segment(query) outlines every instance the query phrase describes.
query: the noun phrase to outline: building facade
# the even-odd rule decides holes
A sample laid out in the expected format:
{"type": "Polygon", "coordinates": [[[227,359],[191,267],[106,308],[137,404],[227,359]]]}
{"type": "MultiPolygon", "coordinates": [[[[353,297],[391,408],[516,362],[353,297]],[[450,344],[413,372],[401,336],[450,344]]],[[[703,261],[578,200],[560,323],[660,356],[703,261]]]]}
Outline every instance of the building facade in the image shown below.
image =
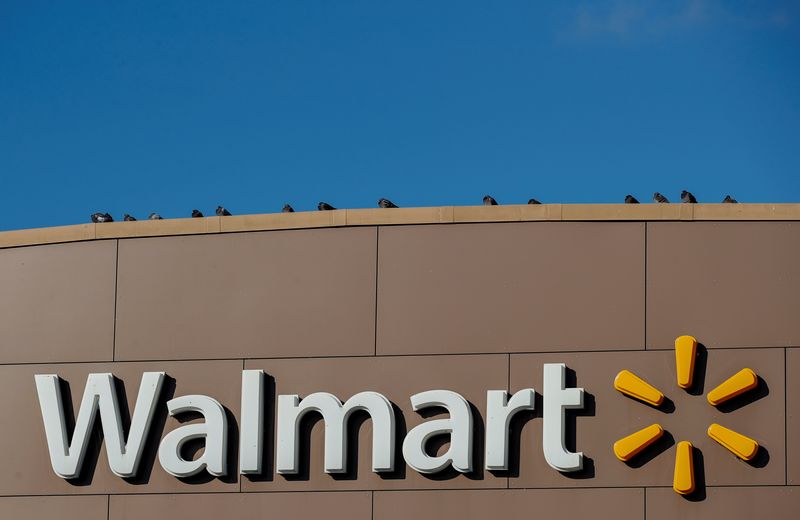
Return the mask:
{"type": "Polygon", "coordinates": [[[0,233],[0,518],[151,519],[246,517],[270,518],[387,519],[586,517],[630,519],[695,518],[797,518],[800,512],[800,205],[693,205],[565,205],[380,209],[96,224],[0,233]],[[279,432],[293,408],[282,396],[297,396],[297,403],[323,391],[342,403],[363,391],[386,398],[391,417],[381,424],[363,405],[345,418],[309,413],[279,432]],[[135,471],[122,477],[112,469],[108,451],[113,405],[109,395],[85,402],[89,374],[110,374],[124,441],[132,453],[133,430],[145,424],[135,471]],[[173,459],[218,461],[223,466],[177,477],[166,462],[169,432],[218,421],[225,433],[190,435],[173,459]],[[615,443],[655,423],[660,435],[623,462],[615,443]],[[756,381],[711,404],[708,393],[746,367],[756,381]],[[664,396],[657,405],[614,382],[625,369],[664,396]],[[74,478],[58,476],[51,447],[61,442],[79,460],[74,478]],[[171,414],[169,402],[196,402],[203,395],[222,406],[216,420],[196,408],[171,414]],[[715,423],[758,444],[750,454],[736,453],[739,437],[711,438],[708,426],[715,423]],[[680,450],[688,440],[692,492],[678,493],[680,450]],[[81,457],[76,441],[86,403],[99,402],[81,457]],[[144,373],[163,373],[148,417],[142,382],[144,373]],[[580,454],[580,465],[559,471],[548,451],[580,454]],[[513,413],[492,401],[489,393],[531,399],[513,413]],[[456,399],[451,407],[434,396],[416,410],[412,398],[432,389],[456,399]],[[696,337],[697,348],[682,358],[674,344],[680,336],[696,337]],[[56,378],[49,411],[37,375],[56,378]],[[580,405],[559,404],[557,394],[582,388],[580,405]],[[563,385],[547,380],[547,367],[563,366],[563,385]],[[683,362],[692,364],[692,384],[679,385],[683,362]],[[343,462],[335,471],[325,458],[339,449],[343,462]],[[295,459],[295,470],[283,472],[279,454],[295,459]],[[246,373],[262,374],[257,386],[242,385],[246,373]],[[340,441],[325,439],[343,424],[340,441]]]}

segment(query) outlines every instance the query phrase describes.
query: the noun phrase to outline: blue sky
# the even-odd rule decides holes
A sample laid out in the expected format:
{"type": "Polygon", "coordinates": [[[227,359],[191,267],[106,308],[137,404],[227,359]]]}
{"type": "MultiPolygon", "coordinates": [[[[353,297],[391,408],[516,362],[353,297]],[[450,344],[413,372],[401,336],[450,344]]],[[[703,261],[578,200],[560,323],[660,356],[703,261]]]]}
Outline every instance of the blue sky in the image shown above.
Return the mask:
{"type": "Polygon", "coordinates": [[[627,192],[647,201],[656,189],[676,200],[681,189],[691,189],[701,201],[719,202],[726,193],[749,202],[800,202],[800,3],[765,1],[470,2],[282,1],[260,2],[153,1],[111,2],[52,2],[4,0],[0,10],[0,230],[86,222],[93,211],[128,212],[142,219],[153,210],[167,217],[186,217],[194,207],[210,214],[221,203],[235,213],[277,212],[286,201],[299,210],[310,210],[322,199],[338,207],[372,207],[384,196],[403,206],[478,204],[487,192],[503,203],[523,203],[531,196],[546,202],[620,202],[627,192]]]}

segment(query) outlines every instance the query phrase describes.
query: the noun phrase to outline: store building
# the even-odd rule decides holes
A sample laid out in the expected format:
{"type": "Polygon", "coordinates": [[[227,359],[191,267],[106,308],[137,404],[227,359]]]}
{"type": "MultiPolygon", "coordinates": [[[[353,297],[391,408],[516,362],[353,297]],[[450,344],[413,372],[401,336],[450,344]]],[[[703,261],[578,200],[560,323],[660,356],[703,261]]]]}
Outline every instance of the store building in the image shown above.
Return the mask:
{"type": "Polygon", "coordinates": [[[224,518],[431,519],[616,518],[798,518],[800,508],[800,205],[645,204],[460,207],[354,210],[95,224],[0,233],[0,461],[0,518],[131,519],[224,518]]]}

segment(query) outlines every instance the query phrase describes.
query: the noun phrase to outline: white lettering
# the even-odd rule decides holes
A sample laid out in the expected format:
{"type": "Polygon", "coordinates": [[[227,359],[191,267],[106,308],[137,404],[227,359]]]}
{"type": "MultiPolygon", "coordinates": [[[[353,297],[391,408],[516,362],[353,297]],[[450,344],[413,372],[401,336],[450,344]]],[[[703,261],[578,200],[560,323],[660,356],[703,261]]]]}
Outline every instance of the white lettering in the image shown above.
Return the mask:
{"type": "Polygon", "coordinates": [[[414,412],[432,407],[442,407],[448,410],[450,417],[446,419],[437,419],[424,422],[409,431],[403,443],[402,451],[406,463],[416,471],[426,474],[435,473],[450,465],[462,474],[472,470],[472,412],[469,404],[459,393],[443,390],[432,390],[413,395],[410,399],[414,412]],[[450,435],[450,446],[444,454],[437,456],[427,455],[426,443],[435,436],[444,434],[450,435]]]}
{"type": "Polygon", "coordinates": [[[299,427],[302,417],[311,411],[321,413],[325,424],[325,441],[324,472],[329,473],[346,473],[346,458],[347,450],[346,423],[354,411],[361,410],[368,412],[372,420],[373,429],[372,454],[372,471],[377,472],[393,471],[394,467],[394,412],[391,404],[382,394],[367,391],[356,394],[342,404],[340,400],[332,394],[323,392],[314,393],[301,400],[297,395],[278,395],[277,461],[276,469],[279,474],[295,474],[299,472],[298,461],[299,427]]]}
{"type": "Polygon", "coordinates": [[[227,435],[227,422],[224,409],[216,399],[201,395],[189,395],[170,400],[167,404],[170,415],[174,416],[185,412],[198,412],[204,416],[205,422],[181,426],[165,435],[159,447],[159,461],[164,470],[177,477],[189,477],[206,469],[211,475],[222,476],[226,475],[227,435]],[[202,455],[195,460],[185,460],[180,453],[187,441],[204,438],[205,448],[202,455]]]}
{"type": "Polygon", "coordinates": [[[569,452],[565,446],[565,409],[582,409],[584,392],[583,388],[565,388],[566,365],[562,363],[544,363],[543,378],[543,449],[546,462],[553,468],[562,472],[571,472],[581,470],[583,466],[583,452],[574,453],[569,452]]]}
{"type": "Polygon", "coordinates": [[[264,395],[263,397],[264,374],[263,370],[243,370],[242,377],[241,411],[240,426],[240,474],[259,474],[262,470],[263,438],[263,427],[264,395]]]}
{"type": "Polygon", "coordinates": [[[83,464],[90,435],[98,409],[110,467],[113,473],[121,477],[130,477],[136,474],[141,458],[145,440],[154,414],[157,399],[165,376],[164,372],[145,372],[142,376],[127,443],[125,444],[119,405],[112,373],[89,374],[77,417],[71,443],[69,443],[59,377],[51,374],[34,376],[53,470],[59,476],[66,479],[78,477],[83,464]]]}
{"type": "Polygon", "coordinates": [[[491,390],[487,392],[487,416],[485,458],[485,469],[490,470],[508,470],[508,444],[509,428],[512,417],[517,413],[524,410],[534,410],[535,402],[535,393],[533,389],[524,389],[515,393],[509,401],[508,394],[505,390],[491,390]]]}

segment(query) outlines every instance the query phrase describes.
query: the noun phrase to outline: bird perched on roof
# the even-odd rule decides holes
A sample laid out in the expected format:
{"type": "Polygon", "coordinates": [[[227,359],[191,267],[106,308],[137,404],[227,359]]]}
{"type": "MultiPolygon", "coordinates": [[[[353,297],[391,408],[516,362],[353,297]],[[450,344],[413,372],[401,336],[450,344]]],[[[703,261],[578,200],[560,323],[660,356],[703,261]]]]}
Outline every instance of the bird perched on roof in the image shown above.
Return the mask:
{"type": "Polygon", "coordinates": [[[102,213],[98,212],[91,215],[91,221],[94,223],[98,223],[113,222],[113,217],[108,213],[102,213]]]}
{"type": "Polygon", "coordinates": [[[382,198],[378,200],[378,207],[383,208],[398,208],[398,206],[388,199],[384,198],[382,198]]]}
{"type": "Polygon", "coordinates": [[[541,204],[541,202],[534,198],[530,198],[527,203],[528,204],[541,204]]]}
{"type": "Polygon", "coordinates": [[[729,195],[725,195],[727,196],[723,199],[722,203],[738,203],[738,201],[729,195]]]}
{"type": "Polygon", "coordinates": [[[669,203],[669,200],[664,196],[658,192],[653,193],[653,202],[660,203],[669,203]]]}
{"type": "Polygon", "coordinates": [[[693,194],[686,190],[682,190],[681,195],[681,202],[684,203],[697,203],[697,200],[693,194]]]}
{"type": "Polygon", "coordinates": [[[285,204],[282,209],[282,212],[286,213],[293,212],[295,211],[291,205],[287,204],[285,204]]]}
{"type": "Polygon", "coordinates": [[[124,213],[123,220],[126,221],[134,221],[138,220],[134,217],[126,213],[125,215],[124,213]]]}
{"type": "Polygon", "coordinates": [[[318,210],[323,211],[335,210],[336,208],[329,204],[325,202],[319,202],[317,208],[318,206],[318,210]]]}
{"type": "Polygon", "coordinates": [[[149,214],[148,219],[151,220],[160,220],[163,218],[157,213],[153,212],[149,214]]]}
{"type": "Polygon", "coordinates": [[[219,216],[231,216],[231,214],[228,210],[221,206],[217,206],[216,211],[216,215],[219,216]]]}
{"type": "Polygon", "coordinates": [[[624,202],[627,204],[638,204],[639,202],[635,197],[629,194],[625,196],[624,202]]]}
{"type": "Polygon", "coordinates": [[[196,209],[193,209],[191,214],[192,218],[200,218],[204,216],[202,212],[196,209]]]}
{"type": "Polygon", "coordinates": [[[483,205],[491,206],[498,205],[497,201],[492,197],[488,195],[485,195],[482,200],[483,201],[483,205]]]}

